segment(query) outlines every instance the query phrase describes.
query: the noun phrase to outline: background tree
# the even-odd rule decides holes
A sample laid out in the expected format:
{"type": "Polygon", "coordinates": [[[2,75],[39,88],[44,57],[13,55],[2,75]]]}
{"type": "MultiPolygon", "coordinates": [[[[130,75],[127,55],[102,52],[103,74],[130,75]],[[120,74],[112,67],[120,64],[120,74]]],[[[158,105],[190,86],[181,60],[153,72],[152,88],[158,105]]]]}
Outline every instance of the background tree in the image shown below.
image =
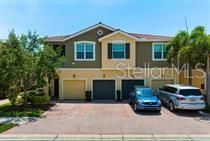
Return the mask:
{"type": "Polygon", "coordinates": [[[15,34],[13,29],[9,34],[8,37],[8,39],[3,42],[3,46],[1,47],[0,54],[1,58],[0,56],[0,84],[3,85],[2,88],[8,95],[12,102],[12,104],[15,104],[15,99],[16,101],[17,93],[21,90],[19,89],[20,83],[21,73],[20,69],[22,66],[22,62],[23,60],[21,56],[22,53],[20,45],[20,42],[17,36],[15,34]]]}
{"type": "MultiPolygon", "coordinates": [[[[26,97],[27,91],[33,88],[39,87],[43,87],[46,83],[46,79],[45,78],[49,77],[54,78],[56,74],[55,68],[62,64],[63,57],[60,57],[59,50],[57,51],[53,50],[53,48],[47,45],[45,45],[36,32],[32,32],[30,31],[26,34],[22,34],[21,37],[17,37],[13,29],[9,34],[8,39],[0,43],[1,48],[0,49],[0,84],[4,90],[11,94],[8,95],[14,105],[16,98],[20,91],[24,91],[23,96],[26,97]]],[[[24,103],[26,103],[26,99],[24,98],[24,103]]]]}

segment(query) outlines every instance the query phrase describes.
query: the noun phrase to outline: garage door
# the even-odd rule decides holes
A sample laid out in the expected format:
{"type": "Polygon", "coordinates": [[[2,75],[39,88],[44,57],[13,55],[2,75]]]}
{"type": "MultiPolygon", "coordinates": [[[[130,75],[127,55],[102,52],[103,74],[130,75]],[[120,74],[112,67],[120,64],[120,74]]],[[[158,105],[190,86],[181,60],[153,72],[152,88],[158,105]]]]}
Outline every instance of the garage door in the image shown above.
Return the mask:
{"type": "Polygon", "coordinates": [[[123,100],[127,100],[129,98],[129,94],[135,85],[139,85],[143,86],[144,84],[144,80],[122,80],[122,98],[123,100]]]}
{"type": "Polygon", "coordinates": [[[63,83],[63,99],[85,99],[85,80],[64,80],[63,83]]]}
{"type": "Polygon", "coordinates": [[[156,80],[152,80],[151,83],[151,87],[152,87],[154,91],[156,91],[160,88],[167,84],[172,84],[175,82],[172,80],[166,80],[162,79],[158,79],[156,80]]]}
{"type": "Polygon", "coordinates": [[[115,99],[115,80],[93,80],[93,99],[98,100],[111,100],[115,99]]]}

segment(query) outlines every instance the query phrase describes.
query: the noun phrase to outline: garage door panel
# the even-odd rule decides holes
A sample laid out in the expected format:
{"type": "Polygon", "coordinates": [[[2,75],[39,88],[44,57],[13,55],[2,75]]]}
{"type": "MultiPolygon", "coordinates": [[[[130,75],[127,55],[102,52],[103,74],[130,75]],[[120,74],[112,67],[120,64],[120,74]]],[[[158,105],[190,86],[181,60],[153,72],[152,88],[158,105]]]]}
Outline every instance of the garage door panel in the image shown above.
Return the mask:
{"type": "Polygon", "coordinates": [[[85,99],[85,80],[64,80],[63,83],[63,99],[85,99]]]}
{"type": "Polygon", "coordinates": [[[144,84],[144,80],[122,80],[122,98],[123,100],[127,100],[129,98],[129,94],[135,85],[138,85],[143,86],[144,84]]]}
{"type": "Polygon", "coordinates": [[[167,84],[172,84],[175,82],[172,80],[166,80],[162,79],[158,79],[156,80],[152,80],[151,83],[151,87],[152,87],[154,91],[156,91],[160,88],[167,84]]]}
{"type": "Polygon", "coordinates": [[[93,80],[93,99],[98,100],[111,100],[115,99],[115,80],[93,80]]]}

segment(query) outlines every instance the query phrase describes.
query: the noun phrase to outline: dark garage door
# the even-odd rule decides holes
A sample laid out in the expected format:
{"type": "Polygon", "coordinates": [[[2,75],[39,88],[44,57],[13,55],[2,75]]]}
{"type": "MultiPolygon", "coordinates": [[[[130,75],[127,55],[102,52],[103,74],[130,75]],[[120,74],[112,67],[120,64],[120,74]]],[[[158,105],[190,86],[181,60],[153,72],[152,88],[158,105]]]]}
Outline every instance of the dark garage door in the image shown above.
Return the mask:
{"type": "Polygon", "coordinates": [[[98,100],[111,100],[115,99],[115,80],[93,80],[93,99],[98,100]]]}
{"type": "Polygon", "coordinates": [[[122,98],[123,100],[127,100],[129,98],[129,94],[131,90],[132,90],[135,85],[142,85],[143,87],[144,83],[144,80],[122,80],[122,98]]]}

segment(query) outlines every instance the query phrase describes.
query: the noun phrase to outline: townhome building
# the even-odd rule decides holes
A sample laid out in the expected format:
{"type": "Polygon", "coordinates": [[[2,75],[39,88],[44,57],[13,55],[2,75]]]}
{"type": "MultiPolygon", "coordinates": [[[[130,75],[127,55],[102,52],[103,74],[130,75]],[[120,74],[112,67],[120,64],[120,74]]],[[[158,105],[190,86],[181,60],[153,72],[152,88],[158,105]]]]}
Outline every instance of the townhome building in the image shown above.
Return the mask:
{"type": "Polygon", "coordinates": [[[166,45],[173,38],[166,36],[132,33],[111,27],[100,22],[94,25],[73,34],[62,36],[46,37],[45,42],[51,45],[55,48],[59,47],[63,56],[65,56],[65,60],[63,66],[57,69],[58,77],[49,83],[50,95],[62,100],[67,99],[85,99],[85,95],[86,91],[91,91],[93,100],[113,100],[117,98],[116,90],[121,92],[120,98],[123,100],[127,100],[129,96],[129,93],[135,85],[142,85],[152,87],[155,91],[164,84],[179,83],[179,74],[176,69],[169,64],[166,58],[167,54],[166,45]]]}

